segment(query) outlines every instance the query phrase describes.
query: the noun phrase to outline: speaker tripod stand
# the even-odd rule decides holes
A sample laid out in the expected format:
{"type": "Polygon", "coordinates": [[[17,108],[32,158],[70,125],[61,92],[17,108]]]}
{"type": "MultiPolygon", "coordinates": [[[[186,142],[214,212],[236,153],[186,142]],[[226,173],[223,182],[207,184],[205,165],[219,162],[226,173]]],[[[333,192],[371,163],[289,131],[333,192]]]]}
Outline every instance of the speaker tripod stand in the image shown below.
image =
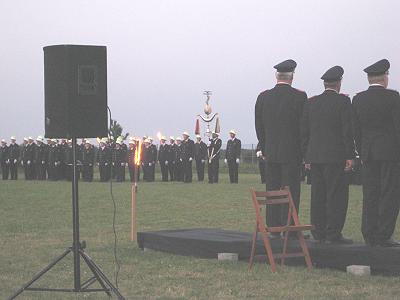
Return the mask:
{"type": "Polygon", "coordinates": [[[14,299],[19,295],[25,291],[59,292],[73,292],[77,293],[98,292],[105,292],[110,298],[113,294],[120,300],[126,300],[119,291],[96,264],[92,259],[84,250],[85,246],[85,242],[80,243],[79,230],[79,214],[78,191],[77,165],[76,162],[76,150],[77,140],[75,136],[72,140],[73,166],[72,189],[72,204],[73,226],[73,242],[72,246],[68,248],[59,256],[55,258],[43,269],[39,272],[28,282],[24,285],[9,298],[9,300],[14,299]],[[70,253],[73,253],[74,271],[74,288],[69,289],[65,288],[54,288],[32,287],[32,285],[62,260],[70,253]],[[92,273],[92,277],[81,283],[80,261],[81,257],[92,273]],[[96,281],[100,284],[101,288],[90,288],[96,281]]]}

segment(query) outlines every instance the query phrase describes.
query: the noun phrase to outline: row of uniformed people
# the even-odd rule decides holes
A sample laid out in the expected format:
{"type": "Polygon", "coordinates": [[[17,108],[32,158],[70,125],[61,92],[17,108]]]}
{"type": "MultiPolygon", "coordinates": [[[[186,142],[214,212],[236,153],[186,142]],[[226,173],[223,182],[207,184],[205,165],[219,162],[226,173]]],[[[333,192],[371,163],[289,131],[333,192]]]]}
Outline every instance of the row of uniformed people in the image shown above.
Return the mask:
{"type": "MultiPolygon", "coordinates": [[[[162,181],[180,181],[188,183],[192,182],[192,165],[195,160],[198,181],[203,181],[206,162],[208,166],[208,183],[218,183],[220,151],[222,143],[218,133],[213,133],[208,145],[202,141],[201,136],[197,135],[195,142],[191,140],[188,132],[183,132],[182,137],[171,137],[168,144],[166,137],[161,137],[158,150],[151,137],[143,137],[140,167],[135,169],[134,160],[136,143],[137,139],[130,138],[128,146],[123,142],[123,137],[118,137],[115,143],[107,138],[99,139],[99,148],[95,148],[88,139],[83,139],[77,148],[77,159],[78,179],[81,175],[84,181],[93,181],[94,166],[98,165],[100,176],[100,181],[109,181],[111,177],[119,181],[125,181],[125,168],[128,167],[130,180],[140,180],[140,168],[143,171],[143,180],[151,182],[155,180],[155,170],[156,162],[160,164],[162,181]]],[[[18,174],[17,169],[19,164],[24,168],[25,179],[30,180],[36,179],[41,180],[72,180],[72,140],[62,139],[60,143],[55,139],[48,139],[46,144],[40,135],[35,141],[30,137],[24,139],[24,143],[20,147],[16,142],[15,136],[11,138],[11,142],[9,146],[5,140],[1,140],[0,153],[0,159],[3,179],[8,179],[11,172],[11,179],[17,179],[18,174]]],[[[240,160],[241,142],[236,137],[236,132],[232,129],[225,154],[225,161],[228,165],[231,183],[238,183],[238,167],[240,160]]]]}

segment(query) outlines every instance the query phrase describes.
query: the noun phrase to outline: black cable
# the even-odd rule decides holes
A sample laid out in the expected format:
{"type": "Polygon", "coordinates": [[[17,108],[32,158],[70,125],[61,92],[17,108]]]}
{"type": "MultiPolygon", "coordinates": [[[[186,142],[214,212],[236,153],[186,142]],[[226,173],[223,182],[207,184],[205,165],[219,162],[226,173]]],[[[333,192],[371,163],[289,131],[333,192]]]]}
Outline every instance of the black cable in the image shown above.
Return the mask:
{"type": "MultiPolygon", "coordinates": [[[[114,267],[115,283],[117,290],[118,288],[118,279],[120,268],[120,264],[117,255],[117,234],[115,226],[116,216],[116,212],[117,208],[116,207],[116,203],[113,194],[112,177],[111,175],[110,182],[110,192],[111,198],[113,202],[113,220],[112,224],[114,236],[114,267]]],[[[112,117],[110,108],[107,105],[107,107],[109,114],[110,123],[109,128],[109,134],[111,134],[112,124],[112,117]]],[[[112,173],[112,164],[110,164],[110,173],[112,173]]]]}

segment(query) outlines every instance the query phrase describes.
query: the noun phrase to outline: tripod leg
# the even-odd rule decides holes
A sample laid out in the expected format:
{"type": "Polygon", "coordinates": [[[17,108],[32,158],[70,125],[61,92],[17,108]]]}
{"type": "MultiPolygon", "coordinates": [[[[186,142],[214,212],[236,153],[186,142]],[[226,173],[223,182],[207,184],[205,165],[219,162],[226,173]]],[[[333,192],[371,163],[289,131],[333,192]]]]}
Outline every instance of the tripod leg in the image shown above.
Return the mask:
{"type": "Polygon", "coordinates": [[[119,300],[125,300],[125,297],[121,295],[119,291],[118,290],[106,276],[102,271],[95,263],[91,258],[89,255],[82,251],[81,250],[81,254],[85,261],[92,266],[98,275],[98,276],[102,278],[104,282],[108,285],[111,291],[116,295],[119,300]]]}
{"type": "Polygon", "coordinates": [[[10,297],[7,299],[10,300],[14,299],[19,295],[23,292],[23,291],[27,289],[36,281],[53,267],[66,256],[72,251],[71,248],[68,248],[64,253],[57,257],[47,266],[42,270],[36,274],[33,278],[22,287],[10,297]]]}
{"type": "Polygon", "coordinates": [[[95,267],[93,266],[92,261],[91,261],[83,250],[80,250],[79,252],[81,256],[84,260],[90,269],[97,280],[109,297],[111,297],[111,293],[109,291],[110,289],[106,287],[106,286],[103,281],[97,273],[97,271],[95,267]]]}

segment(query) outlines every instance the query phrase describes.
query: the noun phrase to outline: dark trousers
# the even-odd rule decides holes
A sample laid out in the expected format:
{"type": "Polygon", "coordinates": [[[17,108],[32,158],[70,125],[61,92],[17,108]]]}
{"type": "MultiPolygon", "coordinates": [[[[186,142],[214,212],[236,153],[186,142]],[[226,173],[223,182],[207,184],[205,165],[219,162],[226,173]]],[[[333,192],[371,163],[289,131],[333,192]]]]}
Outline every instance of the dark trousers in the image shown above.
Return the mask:
{"type": "Polygon", "coordinates": [[[35,178],[35,166],[32,161],[30,164],[26,163],[25,166],[25,179],[28,180],[34,180],[35,178]]]}
{"type": "Polygon", "coordinates": [[[18,163],[11,162],[10,165],[10,170],[11,180],[17,180],[18,178],[18,163]]]}
{"type": "Polygon", "coordinates": [[[116,163],[114,167],[115,177],[116,181],[119,182],[123,182],[125,179],[125,165],[123,166],[122,167],[121,163],[116,163]]]}
{"type": "Polygon", "coordinates": [[[175,181],[183,181],[183,163],[181,161],[177,161],[175,165],[175,181]]]}
{"type": "Polygon", "coordinates": [[[54,163],[49,163],[47,167],[48,178],[49,180],[54,181],[58,180],[58,167],[56,167],[54,163]]]}
{"type": "Polygon", "coordinates": [[[209,161],[208,168],[208,182],[211,183],[218,183],[219,177],[219,158],[215,158],[211,160],[211,164],[209,161]]]}
{"type": "Polygon", "coordinates": [[[65,168],[64,178],[68,180],[68,181],[72,181],[73,173],[73,168],[72,164],[67,164],[66,163],[65,168]]]}
{"type": "Polygon", "coordinates": [[[82,177],[83,181],[88,182],[92,182],[93,180],[93,165],[91,166],[87,165],[83,165],[82,168],[82,177]]]}
{"type": "Polygon", "coordinates": [[[169,171],[168,166],[165,162],[166,161],[160,161],[160,170],[161,168],[162,181],[167,182],[168,180],[168,175],[169,171]]]}
{"type": "Polygon", "coordinates": [[[169,161],[168,169],[169,171],[170,181],[175,181],[175,162],[173,162],[169,161]]]}
{"type": "Polygon", "coordinates": [[[311,176],[312,180],[311,191],[311,223],[316,227],[312,232],[315,239],[324,240],[322,239],[334,240],[340,238],[342,230],[344,226],[347,212],[349,193],[348,183],[346,182],[344,168],[346,163],[319,164],[311,164],[311,176]]]}
{"type": "Polygon", "coordinates": [[[2,178],[3,180],[7,180],[9,175],[9,164],[8,164],[5,162],[1,162],[2,178]]]}
{"type": "Polygon", "coordinates": [[[186,160],[184,161],[183,162],[183,181],[186,183],[191,183],[192,181],[192,161],[186,160]]]}
{"type": "MultiPolygon", "coordinates": [[[[274,190],[278,190],[286,186],[288,186],[290,190],[293,200],[295,206],[298,212],[299,211],[300,193],[300,163],[280,163],[266,162],[265,165],[266,183],[266,187],[267,191],[274,190]]],[[[268,226],[281,226],[286,225],[287,221],[288,211],[288,205],[268,205],[266,211],[266,220],[268,226]]]]}
{"type": "Polygon", "coordinates": [[[394,231],[397,218],[399,211],[399,184],[400,170],[397,162],[377,161],[368,161],[363,163],[363,203],[362,226],[362,232],[364,239],[368,242],[380,242],[391,238],[394,231]]]}
{"type": "Polygon", "coordinates": [[[102,182],[106,182],[110,180],[111,174],[111,169],[110,165],[99,164],[100,181],[102,182]]]}
{"type": "Polygon", "coordinates": [[[261,182],[263,184],[265,184],[266,181],[265,176],[265,160],[261,159],[259,159],[258,166],[259,166],[259,170],[261,182]]]}
{"type": "Polygon", "coordinates": [[[197,177],[198,181],[204,181],[204,174],[205,166],[205,162],[202,162],[202,160],[196,160],[196,165],[197,177]]]}
{"type": "Polygon", "coordinates": [[[228,166],[230,181],[230,183],[238,183],[238,166],[239,166],[235,159],[229,159],[227,160],[228,166]]]}
{"type": "Polygon", "coordinates": [[[36,167],[36,171],[37,179],[40,180],[46,180],[46,164],[42,164],[41,160],[40,162],[37,162],[36,167]]]}
{"type": "Polygon", "coordinates": [[[153,169],[154,171],[154,165],[150,166],[149,163],[145,163],[142,165],[143,173],[143,180],[149,182],[155,181],[154,180],[154,174],[153,169]]]}

